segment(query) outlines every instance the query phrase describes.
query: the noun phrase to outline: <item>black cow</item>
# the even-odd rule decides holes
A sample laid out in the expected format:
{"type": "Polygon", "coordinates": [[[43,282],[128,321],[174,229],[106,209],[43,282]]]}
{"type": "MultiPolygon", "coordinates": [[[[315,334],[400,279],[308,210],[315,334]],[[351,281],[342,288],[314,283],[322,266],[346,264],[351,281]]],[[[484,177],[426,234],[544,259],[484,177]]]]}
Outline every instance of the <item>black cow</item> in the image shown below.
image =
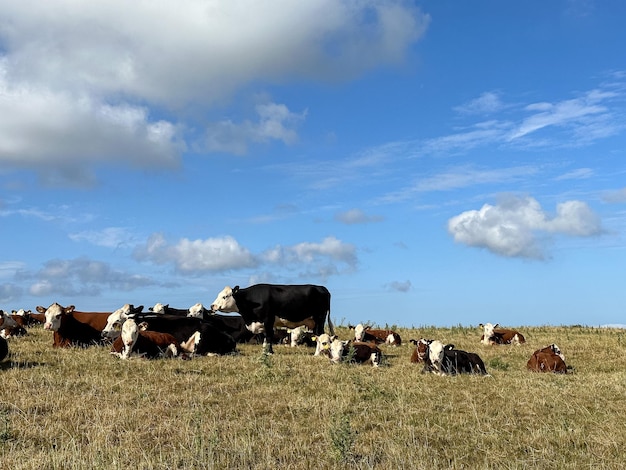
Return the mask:
{"type": "Polygon", "coordinates": [[[8,344],[6,340],[2,337],[0,337],[0,361],[1,361],[6,357],[7,357],[9,352],[8,348],[8,344]]]}
{"type": "Polygon", "coordinates": [[[322,334],[327,316],[330,332],[334,335],[334,329],[330,317],[330,293],[325,287],[313,285],[284,285],[258,284],[243,289],[226,287],[220,292],[211,306],[211,311],[236,312],[241,315],[248,329],[254,333],[264,333],[264,348],[269,354],[273,353],[272,343],[274,342],[274,327],[282,326],[290,328],[305,325],[314,331],[316,335],[322,334]]]}
{"type": "Polygon", "coordinates": [[[488,375],[484,364],[481,358],[476,354],[454,349],[454,345],[449,344],[444,346],[441,342],[436,340],[429,343],[427,352],[424,360],[425,364],[422,372],[430,372],[442,375],[455,375],[463,373],[488,375]]]}

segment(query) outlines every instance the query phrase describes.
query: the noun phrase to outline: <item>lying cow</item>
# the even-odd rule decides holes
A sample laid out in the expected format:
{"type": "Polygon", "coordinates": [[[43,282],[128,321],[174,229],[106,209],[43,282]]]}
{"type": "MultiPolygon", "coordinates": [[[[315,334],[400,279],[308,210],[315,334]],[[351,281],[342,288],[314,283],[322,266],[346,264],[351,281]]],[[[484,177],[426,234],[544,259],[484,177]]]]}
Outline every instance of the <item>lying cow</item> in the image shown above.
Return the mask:
{"type": "Polygon", "coordinates": [[[490,322],[486,324],[479,324],[479,328],[483,328],[483,334],[481,338],[481,343],[486,345],[503,344],[510,344],[519,345],[526,342],[524,336],[516,330],[510,329],[498,328],[499,324],[492,325],[490,322]]]}
{"type": "Polygon", "coordinates": [[[129,358],[133,352],[139,356],[151,359],[161,357],[174,357],[178,356],[181,349],[181,345],[171,334],[145,330],[132,319],[128,319],[123,325],[121,334],[115,341],[112,346],[111,353],[117,355],[123,359],[129,358]]]}
{"type": "Polygon", "coordinates": [[[428,350],[428,346],[432,340],[429,340],[422,338],[418,340],[412,339],[408,341],[416,346],[415,347],[410,358],[410,363],[424,363],[426,355],[428,350]]]}
{"type": "Polygon", "coordinates": [[[532,371],[537,372],[542,372],[567,373],[567,367],[565,363],[565,358],[564,356],[556,344],[552,344],[542,349],[535,351],[527,363],[527,368],[532,371]]]}
{"type": "Polygon", "coordinates": [[[26,323],[24,319],[20,316],[8,314],[0,309],[0,337],[7,339],[8,338],[14,336],[21,336],[26,334],[26,331],[24,327],[26,323]]]}
{"type": "Polygon", "coordinates": [[[381,364],[382,356],[381,351],[376,344],[367,342],[358,342],[349,340],[343,341],[335,337],[330,346],[330,358],[333,363],[338,363],[344,361],[360,364],[366,364],[371,363],[373,367],[377,367],[381,364]]]}
{"type": "Polygon", "coordinates": [[[16,311],[14,309],[12,312],[13,315],[24,317],[26,325],[25,326],[29,327],[34,325],[43,324],[45,323],[45,315],[40,313],[36,313],[29,310],[20,309],[16,311]]]}
{"type": "Polygon", "coordinates": [[[6,340],[2,337],[0,337],[0,361],[4,360],[8,355],[9,351],[8,348],[8,344],[6,340]]]}
{"type": "Polygon", "coordinates": [[[401,345],[401,338],[399,334],[392,330],[386,329],[373,329],[369,326],[365,326],[359,323],[355,328],[349,325],[349,329],[354,329],[355,337],[355,341],[360,342],[374,342],[378,344],[386,343],[385,344],[397,346],[401,345]]]}
{"type": "Polygon", "coordinates": [[[481,358],[476,354],[454,349],[454,345],[450,344],[444,346],[442,342],[435,340],[429,342],[427,353],[424,361],[425,363],[422,373],[430,372],[440,375],[455,375],[465,373],[487,375],[485,366],[481,358]]]}
{"type": "Polygon", "coordinates": [[[330,358],[331,356],[331,350],[330,352],[331,345],[336,336],[324,333],[315,337],[316,343],[316,350],[313,356],[317,356],[321,355],[326,356],[330,358]]]}
{"type": "Polygon", "coordinates": [[[316,336],[313,332],[303,325],[293,329],[287,329],[288,336],[284,340],[285,344],[289,343],[291,347],[295,347],[300,345],[304,345],[310,347],[314,347],[317,345],[316,336]]]}
{"type": "MultiPolygon", "coordinates": [[[[49,330],[54,332],[53,347],[68,347],[72,345],[85,346],[103,343],[102,331],[107,323],[107,319],[111,312],[82,312],[76,311],[74,305],[64,307],[55,302],[48,307],[47,309],[41,306],[37,306],[37,311],[44,314],[46,319],[44,326],[44,330],[49,330]]],[[[124,308],[128,308],[129,312],[140,311],[144,306],[135,307],[127,303],[124,308]]]]}
{"type": "Polygon", "coordinates": [[[154,313],[171,315],[186,316],[202,317],[204,310],[202,304],[198,303],[191,307],[187,309],[178,308],[170,307],[169,304],[156,303],[154,306],[149,308],[149,311],[154,313]]]}

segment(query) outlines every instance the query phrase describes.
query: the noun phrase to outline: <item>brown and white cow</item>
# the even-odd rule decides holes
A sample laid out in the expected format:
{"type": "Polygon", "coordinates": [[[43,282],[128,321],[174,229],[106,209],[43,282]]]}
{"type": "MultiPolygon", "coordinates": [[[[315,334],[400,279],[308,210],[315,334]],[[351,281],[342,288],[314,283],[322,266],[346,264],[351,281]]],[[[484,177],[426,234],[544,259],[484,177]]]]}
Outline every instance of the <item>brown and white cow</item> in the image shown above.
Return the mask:
{"type": "Polygon", "coordinates": [[[111,353],[117,355],[123,359],[128,359],[132,354],[150,359],[161,357],[177,357],[181,351],[181,347],[179,343],[171,334],[145,330],[142,325],[138,325],[133,319],[129,319],[123,323],[121,334],[114,342],[111,349],[111,353]]]}
{"type": "Polygon", "coordinates": [[[410,343],[416,345],[411,355],[410,360],[411,363],[423,363],[427,354],[428,346],[433,340],[424,339],[423,337],[418,340],[412,339],[409,340],[410,343]]]}
{"type": "Polygon", "coordinates": [[[490,323],[483,324],[479,324],[479,328],[483,329],[483,334],[481,337],[481,343],[486,345],[503,344],[510,344],[519,345],[526,342],[523,335],[517,331],[512,329],[499,328],[499,323],[494,325],[490,323]]]}
{"type": "Polygon", "coordinates": [[[350,340],[342,341],[335,337],[330,346],[330,358],[333,363],[346,362],[361,364],[367,364],[371,363],[373,367],[377,367],[381,364],[382,358],[382,353],[376,344],[369,342],[359,342],[350,340]]]}
{"type": "Polygon", "coordinates": [[[26,331],[24,327],[26,323],[24,319],[20,316],[8,314],[0,309],[0,337],[7,339],[7,338],[15,336],[21,336],[26,334],[26,331]]]}
{"type": "Polygon", "coordinates": [[[392,330],[386,329],[373,329],[360,323],[355,327],[349,326],[350,329],[354,329],[355,341],[360,342],[373,342],[377,344],[381,344],[384,343],[390,345],[397,346],[401,345],[401,338],[399,334],[392,330]]]}
{"type": "MultiPolygon", "coordinates": [[[[45,314],[44,330],[54,331],[53,347],[68,347],[72,345],[85,346],[103,343],[102,331],[107,323],[107,319],[112,312],[84,312],[76,311],[74,305],[64,307],[55,302],[47,308],[41,306],[37,306],[37,311],[45,314]]],[[[142,305],[136,309],[143,309],[142,305]]]]}
{"type": "Polygon", "coordinates": [[[561,351],[556,344],[551,344],[539,350],[535,351],[527,363],[527,368],[532,371],[539,372],[567,373],[567,367],[565,363],[565,358],[561,351]]]}

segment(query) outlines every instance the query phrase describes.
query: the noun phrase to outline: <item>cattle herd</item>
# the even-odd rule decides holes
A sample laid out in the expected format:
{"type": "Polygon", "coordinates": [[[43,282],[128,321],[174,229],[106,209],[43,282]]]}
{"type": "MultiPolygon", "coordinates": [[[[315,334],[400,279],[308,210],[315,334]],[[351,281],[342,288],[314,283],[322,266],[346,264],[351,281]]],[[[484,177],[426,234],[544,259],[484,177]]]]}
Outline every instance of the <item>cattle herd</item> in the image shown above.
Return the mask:
{"type": "MultiPolygon", "coordinates": [[[[377,329],[361,324],[348,327],[355,333],[353,338],[342,340],[335,334],[330,315],[330,294],[324,286],[258,284],[246,288],[226,287],[219,293],[209,309],[198,303],[187,309],[178,309],[159,303],[145,311],[142,306],[127,304],[112,312],[78,312],[73,305],[63,306],[55,302],[48,307],[36,306],[36,312],[20,310],[8,314],[0,309],[0,362],[9,355],[8,339],[25,335],[29,326],[42,323],[44,329],[53,332],[53,347],[86,346],[97,344],[108,344],[112,354],[120,358],[141,357],[146,358],[175,357],[186,359],[199,355],[220,355],[237,353],[237,344],[255,342],[262,346],[267,354],[273,353],[273,344],[288,344],[292,347],[304,345],[315,349],[314,356],[327,356],[332,363],[349,362],[379,366],[384,358],[380,345],[401,346],[401,336],[393,330],[377,329]],[[326,321],[330,333],[324,333],[326,321]]],[[[435,339],[408,340],[413,346],[409,362],[423,365],[422,372],[443,375],[471,374],[488,375],[485,365],[478,354],[461,350],[435,339]]],[[[556,344],[552,344],[533,353],[527,364],[529,371],[567,373],[564,356],[556,344]]],[[[488,323],[479,325],[483,332],[480,342],[485,345],[520,344],[526,341],[520,332],[488,323]]]]}

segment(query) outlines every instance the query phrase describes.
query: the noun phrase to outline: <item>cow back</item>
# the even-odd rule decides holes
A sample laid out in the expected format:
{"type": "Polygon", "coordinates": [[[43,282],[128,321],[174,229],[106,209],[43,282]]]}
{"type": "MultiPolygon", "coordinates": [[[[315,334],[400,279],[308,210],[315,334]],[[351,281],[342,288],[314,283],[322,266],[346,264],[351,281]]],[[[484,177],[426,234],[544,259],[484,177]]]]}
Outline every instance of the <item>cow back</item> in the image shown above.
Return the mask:
{"type": "Polygon", "coordinates": [[[562,358],[553,352],[537,351],[531,357],[527,363],[527,369],[536,372],[544,372],[567,373],[567,368],[565,363],[562,358]]]}
{"type": "Polygon", "coordinates": [[[323,331],[323,321],[330,310],[330,293],[325,287],[313,285],[288,285],[258,284],[245,288],[240,288],[233,292],[233,296],[237,304],[239,312],[247,323],[251,323],[251,320],[264,322],[268,314],[296,322],[312,317],[316,320],[316,329],[321,318],[323,331]]]}

